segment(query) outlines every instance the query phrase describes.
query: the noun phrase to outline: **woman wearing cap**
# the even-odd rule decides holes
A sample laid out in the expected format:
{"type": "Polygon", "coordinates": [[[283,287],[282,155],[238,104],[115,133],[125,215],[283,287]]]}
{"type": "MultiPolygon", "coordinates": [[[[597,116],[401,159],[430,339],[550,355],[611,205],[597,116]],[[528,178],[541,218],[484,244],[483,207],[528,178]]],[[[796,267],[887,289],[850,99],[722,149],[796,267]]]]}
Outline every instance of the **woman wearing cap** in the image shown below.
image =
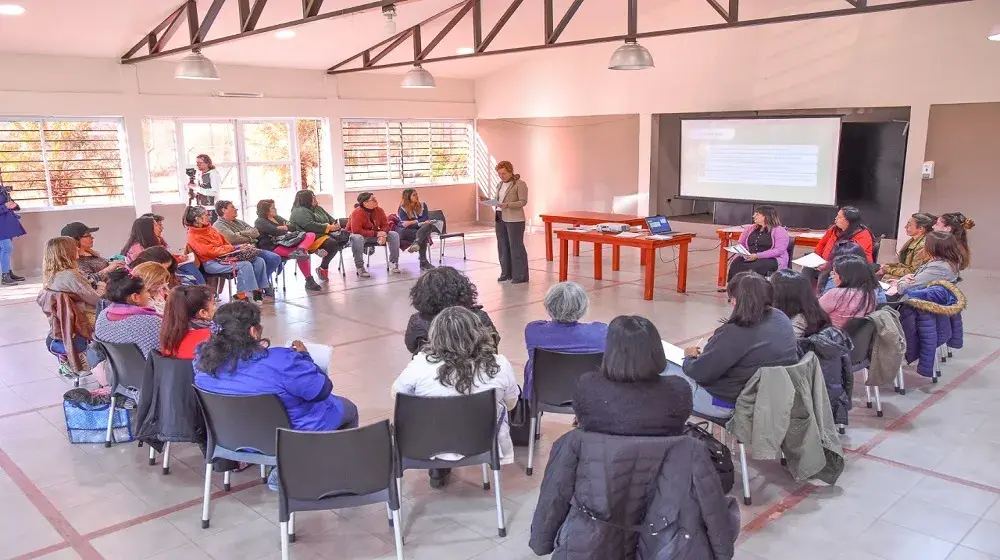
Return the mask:
{"type": "Polygon", "coordinates": [[[357,275],[363,278],[371,277],[369,273],[365,268],[363,258],[365,244],[375,243],[388,246],[390,271],[397,274],[401,272],[398,263],[400,238],[398,232],[391,229],[389,222],[384,210],[379,207],[378,200],[372,192],[362,192],[357,199],[357,205],[349,218],[347,229],[351,234],[350,243],[355,262],[357,275]]]}
{"type": "Polygon", "coordinates": [[[78,247],[78,268],[95,286],[99,282],[106,282],[110,272],[124,266],[123,261],[110,261],[101,256],[94,248],[94,242],[93,233],[99,231],[99,228],[91,228],[80,222],[72,222],[61,229],[61,236],[73,238],[76,242],[78,247]]]}
{"type": "Polygon", "coordinates": [[[20,221],[20,217],[17,211],[21,209],[18,204],[11,199],[8,188],[0,184],[0,272],[2,276],[0,280],[0,285],[9,286],[25,280],[25,278],[14,274],[11,267],[11,261],[14,248],[11,239],[27,234],[20,221]]]}
{"type": "MultiPolygon", "coordinates": [[[[510,161],[502,161],[495,167],[501,181],[496,188],[495,226],[501,270],[500,282],[511,280],[513,284],[528,282],[528,262],[524,239],[526,220],[524,208],[528,200],[528,189],[526,183],[514,171],[510,161]]],[[[480,195],[480,201],[487,201],[487,197],[480,195]]]]}

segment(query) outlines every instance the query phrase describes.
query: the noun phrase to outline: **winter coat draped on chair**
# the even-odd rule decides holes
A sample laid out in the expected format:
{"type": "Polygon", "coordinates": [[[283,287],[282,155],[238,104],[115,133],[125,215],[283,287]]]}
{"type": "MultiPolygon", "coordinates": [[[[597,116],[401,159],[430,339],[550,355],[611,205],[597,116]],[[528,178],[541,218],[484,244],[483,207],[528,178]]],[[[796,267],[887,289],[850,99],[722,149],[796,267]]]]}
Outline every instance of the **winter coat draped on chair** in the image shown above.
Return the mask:
{"type": "Polygon", "coordinates": [[[907,297],[902,300],[900,319],[906,339],[906,350],[905,359],[908,364],[917,361],[917,372],[924,377],[933,377],[934,373],[937,348],[945,344],[952,348],[958,349],[963,347],[963,330],[961,313],[967,306],[966,296],[952,283],[945,281],[933,281],[925,287],[907,292],[907,297]]]}

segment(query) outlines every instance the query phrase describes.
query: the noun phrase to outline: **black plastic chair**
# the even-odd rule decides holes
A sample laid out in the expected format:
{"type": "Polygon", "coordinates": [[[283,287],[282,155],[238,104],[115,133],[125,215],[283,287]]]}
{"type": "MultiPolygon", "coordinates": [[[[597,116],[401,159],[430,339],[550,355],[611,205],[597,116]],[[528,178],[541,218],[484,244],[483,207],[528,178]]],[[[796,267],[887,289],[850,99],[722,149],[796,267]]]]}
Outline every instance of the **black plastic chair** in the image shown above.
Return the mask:
{"type": "Polygon", "coordinates": [[[882,241],[886,236],[883,234],[874,238],[873,243],[872,255],[873,257],[873,263],[877,264],[879,260],[879,256],[880,248],[882,241]]]}
{"type": "Polygon", "coordinates": [[[206,272],[203,267],[199,269],[206,281],[206,284],[214,289],[216,294],[221,293],[223,284],[225,285],[229,298],[232,299],[233,292],[232,283],[235,282],[236,274],[235,268],[230,273],[213,274],[206,272]]]}
{"type": "Polygon", "coordinates": [[[506,532],[500,483],[500,456],[498,433],[501,419],[495,389],[483,392],[453,397],[420,397],[399,393],[396,397],[393,425],[395,429],[397,489],[401,495],[401,481],[405,470],[416,469],[449,468],[483,464],[483,490],[490,489],[486,465],[492,468],[499,537],[506,537],[506,532]],[[452,461],[432,458],[444,453],[462,454],[462,459],[452,461]]]}
{"type": "Polygon", "coordinates": [[[279,485],[278,498],[282,559],[287,560],[289,542],[295,542],[294,514],[298,512],[340,509],[385,502],[391,516],[397,559],[402,560],[402,539],[399,518],[400,501],[393,474],[395,465],[393,460],[391,428],[388,419],[360,428],[328,432],[314,432],[277,429],[277,461],[279,485]]]}
{"type": "MultiPolygon", "coordinates": [[[[136,437],[142,441],[142,418],[144,413],[159,414],[159,410],[149,410],[155,408],[162,410],[167,405],[174,407],[170,412],[173,418],[172,423],[176,426],[184,422],[188,424],[181,430],[193,434],[205,434],[204,417],[200,413],[197,417],[181,418],[184,411],[197,408],[197,398],[192,388],[194,376],[192,361],[164,356],[157,350],[153,350],[147,360],[142,387],[146,387],[160,379],[169,379],[171,383],[184,387],[189,393],[187,402],[152,403],[152,390],[141,390],[138,406],[138,425],[136,437]]],[[[190,438],[162,440],[162,475],[169,475],[170,442],[181,442],[198,443],[202,442],[190,438]]],[[[156,451],[153,445],[149,445],[148,465],[155,465],[156,451]]],[[[148,445],[150,440],[145,440],[148,445]]]]}
{"type": "Polygon", "coordinates": [[[788,262],[788,268],[791,268],[792,261],[794,257],[794,252],[796,244],[796,238],[790,235],[787,248],[788,262]]]}
{"type": "Polygon", "coordinates": [[[127,400],[138,401],[147,361],[136,344],[120,344],[101,341],[95,338],[93,344],[97,345],[97,349],[107,356],[108,370],[108,383],[112,396],[112,402],[109,408],[109,415],[106,436],[105,447],[111,447],[113,436],[113,426],[114,410],[125,406],[127,400]]]}
{"type": "MultiPolygon", "coordinates": [[[[261,465],[261,480],[266,483],[265,466],[277,466],[275,435],[275,430],[279,428],[290,429],[290,422],[287,412],[277,395],[232,396],[209,392],[194,386],[195,391],[203,412],[207,431],[206,464],[204,487],[202,522],[202,529],[210,527],[210,507],[212,464],[220,460],[228,460],[261,465]]],[[[224,490],[230,491],[230,470],[224,471],[224,490]]]]}
{"type": "MultiPolygon", "coordinates": [[[[872,409],[872,387],[867,386],[868,372],[872,343],[876,332],[875,323],[867,318],[855,318],[848,321],[845,325],[844,330],[853,343],[854,347],[850,356],[852,374],[864,369],[865,378],[866,406],[872,409]]],[[[879,418],[883,416],[879,389],[877,385],[874,389],[876,414],[879,418]]]]}
{"type": "Polygon", "coordinates": [[[576,415],[571,405],[577,382],[582,375],[588,372],[598,371],[603,360],[603,353],[582,354],[562,353],[536,348],[534,354],[532,376],[531,407],[532,414],[529,431],[529,450],[526,472],[529,476],[533,474],[533,457],[535,442],[540,432],[541,415],[543,412],[576,415]]]}
{"type": "Polygon", "coordinates": [[[467,260],[467,253],[466,249],[465,236],[464,232],[447,232],[447,221],[443,210],[428,210],[428,218],[432,220],[437,220],[442,223],[442,227],[439,233],[439,238],[441,245],[439,252],[439,265],[442,264],[446,242],[447,239],[454,238],[459,238],[462,240],[463,252],[463,260],[467,260]]]}

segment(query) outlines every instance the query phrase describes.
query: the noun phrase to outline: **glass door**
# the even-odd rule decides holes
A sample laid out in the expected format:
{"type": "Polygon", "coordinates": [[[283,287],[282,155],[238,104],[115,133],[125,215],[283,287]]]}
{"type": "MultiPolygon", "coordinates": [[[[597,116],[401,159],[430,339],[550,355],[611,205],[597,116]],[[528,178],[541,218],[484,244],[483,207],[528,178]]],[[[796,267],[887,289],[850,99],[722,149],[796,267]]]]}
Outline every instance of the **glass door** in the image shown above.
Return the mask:
{"type": "Polygon", "coordinates": [[[293,120],[270,120],[266,121],[239,121],[240,141],[242,148],[246,207],[243,215],[256,218],[256,203],[263,199],[274,199],[279,215],[287,217],[290,212],[293,199],[298,189],[300,178],[293,171],[296,167],[294,162],[298,161],[297,146],[293,139],[293,120]]]}

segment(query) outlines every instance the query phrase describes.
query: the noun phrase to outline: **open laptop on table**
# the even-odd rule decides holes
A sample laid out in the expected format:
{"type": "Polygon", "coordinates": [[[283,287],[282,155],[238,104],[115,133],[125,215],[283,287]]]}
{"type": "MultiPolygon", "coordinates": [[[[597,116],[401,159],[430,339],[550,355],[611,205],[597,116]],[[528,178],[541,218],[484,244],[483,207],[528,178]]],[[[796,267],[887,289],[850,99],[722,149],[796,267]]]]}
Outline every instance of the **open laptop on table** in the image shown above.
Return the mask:
{"type": "Polygon", "coordinates": [[[673,230],[668,220],[665,216],[652,216],[644,218],[651,235],[669,236],[674,235],[684,234],[684,232],[678,232],[673,230]]]}

